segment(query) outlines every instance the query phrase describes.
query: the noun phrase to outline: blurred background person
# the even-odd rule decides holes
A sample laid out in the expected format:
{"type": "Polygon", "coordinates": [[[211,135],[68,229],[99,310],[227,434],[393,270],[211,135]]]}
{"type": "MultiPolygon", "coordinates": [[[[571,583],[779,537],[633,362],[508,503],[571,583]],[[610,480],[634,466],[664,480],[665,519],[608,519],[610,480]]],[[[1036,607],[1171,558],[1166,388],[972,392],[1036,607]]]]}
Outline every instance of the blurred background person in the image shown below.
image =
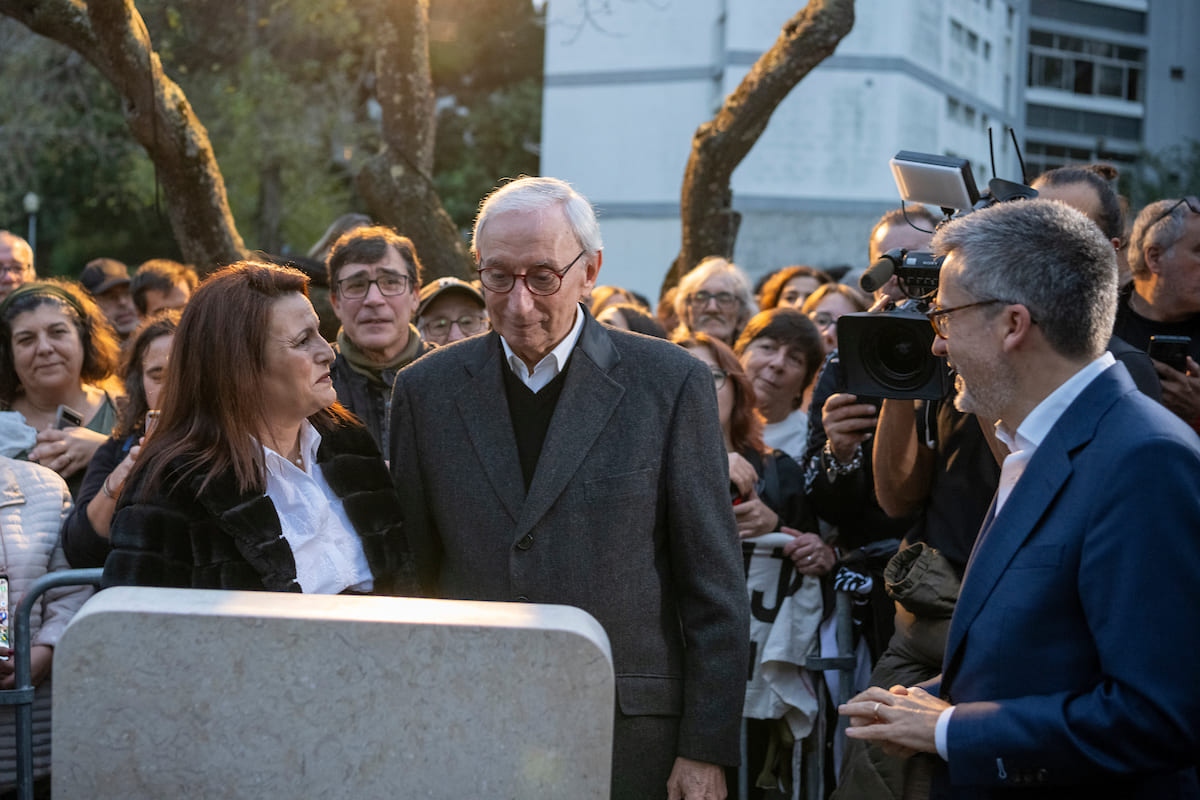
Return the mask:
{"type": "Polygon", "coordinates": [[[417,328],[423,340],[429,344],[439,346],[451,343],[488,330],[489,324],[484,298],[479,290],[472,284],[453,277],[443,277],[424,286],[420,291],[417,312],[417,328]]]}
{"type": "Polygon", "coordinates": [[[828,283],[821,286],[803,302],[801,309],[816,325],[822,336],[826,354],[832,353],[837,347],[837,319],[846,314],[865,312],[871,303],[861,291],[842,284],[828,283]]]}
{"type": "Polygon", "coordinates": [[[116,506],[140,450],[140,443],[149,430],[147,416],[151,410],[157,410],[160,391],[168,369],[170,349],[180,317],[180,311],[166,310],[144,321],[132,334],[123,352],[118,374],[124,386],[125,399],[112,435],[98,448],[89,465],[75,499],[75,505],[63,526],[63,547],[72,568],[101,568],[110,550],[109,529],[116,506]]]}
{"type": "MultiPolygon", "coordinates": [[[[746,757],[741,771],[749,778],[743,788],[737,768],[725,768],[729,798],[756,798],[779,797],[755,785],[763,774],[771,774],[776,784],[791,785],[792,742],[810,732],[819,708],[814,692],[799,674],[824,612],[820,583],[801,584],[793,573],[818,579],[828,574],[837,562],[836,552],[814,532],[817,524],[805,496],[803,470],[789,455],[764,443],[762,435],[763,421],[752,380],[729,347],[702,332],[674,340],[710,367],[717,393],[719,417],[730,464],[731,492],[744,554],[749,562],[761,554],[764,564],[754,563],[749,569],[750,591],[760,591],[759,579],[774,591],[759,593],[749,632],[754,647],[742,736],[746,757]],[[792,644],[794,683],[765,675],[759,664],[764,645],[774,636],[769,629],[786,601],[794,604],[790,613],[807,617],[804,624],[789,624],[791,635],[803,631],[792,644]],[[791,736],[785,736],[779,724],[786,714],[792,717],[791,736]],[[782,562],[773,551],[779,548],[780,533],[785,537],[782,562]],[[763,537],[764,548],[756,548],[755,540],[763,537]]],[[[770,659],[779,661],[778,638],[770,659]]],[[[808,326],[813,327],[803,315],[791,311],[808,326]]],[[[811,338],[819,353],[818,338],[813,330],[811,338]]]]}
{"type": "Polygon", "coordinates": [[[673,332],[679,327],[679,318],[675,306],[675,299],[678,293],[678,287],[670,287],[662,293],[658,304],[654,311],[657,319],[666,331],[673,332]]]}
{"type": "Polygon", "coordinates": [[[597,318],[607,308],[614,305],[622,304],[643,305],[634,293],[621,287],[603,285],[594,287],[585,300],[593,316],[597,318]]]}
{"type": "MultiPolygon", "coordinates": [[[[0,570],[9,580],[8,610],[11,615],[34,581],[46,574],[69,568],[60,543],[59,528],[71,504],[70,496],[62,478],[50,470],[38,465],[0,456],[0,535],[0,570]]],[[[31,682],[34,687],[32,744],[36,796],[49,798],[49,773],[51,765],[51,671],[54,648],[67,624],[93,591],[90,586],[69,586],[46,591],[32,607],[30,619],[31,647],[31,682]]],[[[0,712],[0,792],[12,791],[16,785],[15,722],[14,705],[2,705],[0,712]]],[[[10,648],[0,648],[0,689],[14,689],[14,661],[10,648]]]]}
{"type": "Polygon", "coordinates": [[[414,361],[430,349],[412,323],[419,303],[422,268],[413,243],[389,227],[356,227],[335,241],[327,260],[331,304],[342,326],[337,336],[335,361],[331,370],[338,398],[343,407],[355,414],[368,428],[384,456],[389,461],[390,438],[388,434],[392,385],[397,371],[414,361]]]}
{"type": "Polygon", "coordinates": [[[368,431],[338,405],[329,371],[335,354],[318,332],[318,319],[306,297],[308,278],[296,269],[241,261],[214,274],[202,284],[184,312],[172,346],[170,367],[161,394],[162,415],[133,466],[111,527],[112,551],[104,567],[104,584],[327,593],[402,593],[413,589],[411,564],[401,527],[398,502],[386,468],[368,431]]]}
{"type": "Polygon", "coordinates": [[[31,281],[35,278],[32,249],[24,239],[6,230],[0,230],[0,302],[10,293],[24,283],[31,281]]]}
{"type": "Polygon", "coordinates": [[[112,258],[99,258],[88,262],[80,276],[79,281],[103,311],[113,329],[120,339],[124,340],[138,324],[138,312],[132,299],[130,289],[131,281],[125,264],[112,258]]]}
{"type": "Polygon", "coordinates": [[[730,261],[717,256],[709,256],[680,279],[675,297],[675,308],[679,321],[679,326],[674,333],[679,336],[686,336],[690,333],[703,332],[731,346],[747,320],[757,311],[749,280],[743,271],[730,261]]]}
{"type": "Polygon", "coordinates": [[[16,431],[26,448],[22,456],[55,470],[66,479],[73,493],[77,491],[91,457],[111,432],[117,418],[117,398],[101,385],[114,373],[119,353],[116,337],[98,306],[77,285],[51,279],[27,284],[10,293],[0,306],[0,409],[19,412],[25,424],[16,431]],[[82,425],[60,420],[58,410],[63,405],[80,414],[82,425]]]}
{"type": "Polygon", "coordinates": [[[805,397],[824,358],[821,335],[811,320],[794,308],[776,308],[758,313],[748,322],[734,349],[742,367],[752,381],[758,409],[766,423],[762,433],[764,441],[771,447],[785,452],[794,459],[802,459],[807,446],[808,418],[805,397]]]}
{"type": "Polygon", "coordinates": [[[370,217],[362,213],[351,212],[340,216],[332,222],[319,239],[315,242],[307,253],[307,257],[323,264],[327,261],[330,251],[335,243],[344,235],[358,228],[369,227],[374,224],[370,217]]]}
{"type": "Polygon", "coordinates": [[[597,317],[598,321],[613,328],[635,332],[664,339],[668,338],[667,333],[659,321],[640,305],[621,303],[613,305],[608,305],[597,317]]]}
{"type": "Polygon", "coordinates": [[[833,282],[833,278],[826,272],[809,266],[797,265],[783,268],[777,271],[764,283],[759,304],[761,310],[766,310],[782,306],[800,309],[807,298],[821,286],[833,282]]]}
{"type": "Polygon", "coordinates": [[[168,259],[152,259],[139,266],[131,282],[131,293],[140,318],[145,319],[154,315],[160,311],[169,309],[182,310],[197,287],[199,280],[196,271],[190,266],[168,259]]]}

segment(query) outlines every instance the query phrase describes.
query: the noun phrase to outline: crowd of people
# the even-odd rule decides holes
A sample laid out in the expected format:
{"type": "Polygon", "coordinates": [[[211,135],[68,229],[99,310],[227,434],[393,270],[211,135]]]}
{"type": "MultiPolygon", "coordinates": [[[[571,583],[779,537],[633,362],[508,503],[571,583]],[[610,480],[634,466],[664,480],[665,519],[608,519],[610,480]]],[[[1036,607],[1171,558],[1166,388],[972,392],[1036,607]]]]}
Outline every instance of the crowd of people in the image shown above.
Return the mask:
{"type": "MultiPolygon", "coordinates": [[[[578,605],[598,619],[611,640],[616,684],[613,798],[982,797],[1016,788],[1031,797],[1199,797],[1200,695],[1191,689],[1185,657],[1200,636],[1200,284],[1200,203],[1194,196],[1150,203],[1128,225],[1108,167],[1054,169],[1034,181],[1039,199],[1004,203],[943,223],[919,206],[886,213],[869,233],[857,270],[788,266],[752,278],[727,257],[706,257],[654,304],[632,290],[598,284],[604,249],[592,205],[562,180],[524,177],[495,190],[482,204],[471,239],[478,279],[428,278],[411,239],[358,215],[338,221],[312,252],[324,261],[336,336],[325,335],[303,270],[253,259],[224,267],[200,281],[194,268],[161,258],[130,269],[110,257],[91,260],[74,280],[36,276],[28,242],[0,230],[0,541],[13,609],[36,576],[68,567],[104,567],[103,584],[434,597],[578,605]],[[862,269],[897,248],[944,256],[938,289],[919,299],[932,325],[932,352],[955,370],[954,386],[938,399],[863,397],[848,391],[838,320],[887,313],[913,299],[895,276],[870,295],[857,287],[862,269]],[[808,673],[808,656],[837,654],[835,593],[854,597],[853,701],[836,707],[843,672],[808,673]]],[[[49,678],[55,639],[91,590],[48,593],[33,620],[38,775],[48,771],[49,678]]],[[[11,785],[11,752],[0,748],[0,785],[11,785]]],[[[0,686],[12,684],[11,660],[0,660],[0,686]]]]}

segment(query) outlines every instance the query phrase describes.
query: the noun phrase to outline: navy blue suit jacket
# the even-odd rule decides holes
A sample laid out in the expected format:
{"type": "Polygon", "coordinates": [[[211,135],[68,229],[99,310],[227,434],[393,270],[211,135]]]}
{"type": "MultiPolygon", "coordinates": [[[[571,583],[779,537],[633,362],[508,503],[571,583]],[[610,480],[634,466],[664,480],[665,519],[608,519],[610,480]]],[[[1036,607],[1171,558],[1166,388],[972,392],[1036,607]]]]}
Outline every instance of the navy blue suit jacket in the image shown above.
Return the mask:
{"type": "Polygon", "coordinates": [[[1138,391],[1120,363],[1103,372],[1074,401],[1039,446],[1000,512],[985,524],[968,567],[950,629],[942,675],[927,686],[957,706],[947,732],[948,774],[935,784],[934,797],[997,797],[1178,798],[1200,798],[1194,770],[1200,747],[1200,439],[1181,421],[1138,391]]]}

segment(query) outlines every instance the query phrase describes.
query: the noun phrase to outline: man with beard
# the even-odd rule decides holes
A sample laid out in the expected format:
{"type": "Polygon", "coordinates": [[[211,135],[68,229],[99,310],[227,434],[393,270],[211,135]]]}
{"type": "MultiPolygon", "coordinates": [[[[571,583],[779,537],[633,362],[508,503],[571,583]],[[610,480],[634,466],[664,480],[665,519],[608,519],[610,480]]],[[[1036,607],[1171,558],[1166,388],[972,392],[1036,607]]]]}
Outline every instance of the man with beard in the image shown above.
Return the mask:
{"type": "Polygon", "coordinates": [[[753,298],[750,282],[744,272],[734,264],[721,257],[711,256],[703,260],[680,280],[675,297],[675,308],[680,324],[675,334],[685,335],[689,332],[703,332],[732,347],[746,323],[758,310],[753,298]]]}
{"type": "Polygon", "coordinates": [[[1200,694],[1194,688],[1194,667],[1184,655],[1200,648],[1200,536],[1200,443],[1185,424],[1137,390],[1124,367],[1104,351],[1116,311],[1117,269],[1112,245],[1086,216],[1059,203],[1034,200],[1000,205],[954,220],[935,236],[934,251],[945,256],[936,307],[928,313],[937,333],[933,352],[947,357],[958,372],[956,407],[996,423],[997,435],[1011,450],[1002,467],[999,487],[971,556],[950,627],[941,675],[918,686],[870,687],[839,710],[851,718],[849,737],[885,743],[895,754],[938,753],[931,798],[985,797],[1199,798],[1194,758],[1200,743],[1200,694]]]}

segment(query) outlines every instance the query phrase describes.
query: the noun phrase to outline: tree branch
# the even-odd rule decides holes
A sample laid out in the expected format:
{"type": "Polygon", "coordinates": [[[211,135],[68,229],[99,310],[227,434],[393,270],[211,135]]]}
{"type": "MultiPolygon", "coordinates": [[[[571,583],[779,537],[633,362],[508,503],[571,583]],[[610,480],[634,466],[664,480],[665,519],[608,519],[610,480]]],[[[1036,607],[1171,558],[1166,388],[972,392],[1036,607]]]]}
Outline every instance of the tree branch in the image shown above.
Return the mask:
{"type": "Polygon", "coordinates": [[[183,256],[203,271],[245,257],[247,251],[236,229],[228,205],[223,179],[204,126],[199,121],[179,86],[165,75],[144,23],[132,0],[92,0],[86,4],[78,0],[0,0],[0,12],[20,21],[35,32],[65,44],[89,61],[112,83],[122,97],[124,116],[136,140],[145,148],[162,182],[170,221],[183,256]]]}
{"type": "Polygon", "coordinates": [[[785,24],[774,45],[761,56],[734,92],[727,97],[715,118],[701,125],[694,135],[681,193],[682,247],[663,283],[664,290],[672,286],[704,257],[711,255],[732,256],[739,220],[732,206],[731,176],[766,128],[772,113],[803,77],[828,56],[851,29],[854,21],[854,0],[809,0],[808,4],[785,24]]]}

